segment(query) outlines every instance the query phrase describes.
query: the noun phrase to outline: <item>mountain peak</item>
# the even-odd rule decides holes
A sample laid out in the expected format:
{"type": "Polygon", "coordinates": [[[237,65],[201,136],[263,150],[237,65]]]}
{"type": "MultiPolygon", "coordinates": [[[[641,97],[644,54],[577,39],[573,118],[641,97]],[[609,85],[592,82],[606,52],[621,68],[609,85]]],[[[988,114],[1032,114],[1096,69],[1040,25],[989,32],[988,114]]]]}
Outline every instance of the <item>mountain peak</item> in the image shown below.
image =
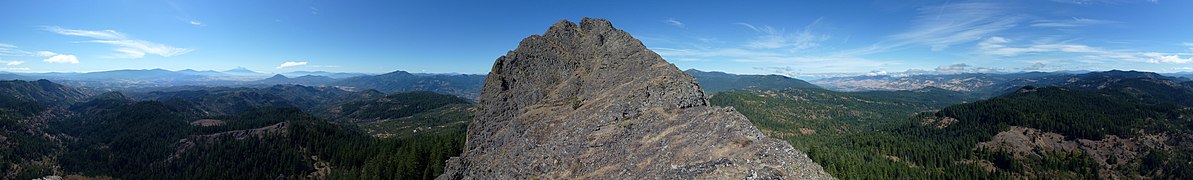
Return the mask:
{"type": "Polygon", "coordinates": [[[593,31],[598,32],[611,30],[615,30],[611,22],[607,20],[598,18],[587,18],[587,17],[582,19],[580,24],[581,28],[587,31],[593,31]]]}
{"type": "Polygon", "coordinates": [[[544,35],[526,37],[515,50],[497,59],[485,82],[477,108],[476,118],[468,128],[467,150],[459,157],[450,160],[441,178],[514,179],[541,177],[548,179],[692,179],[725,179],[750,177],[807,179],[830,178],[821,167],[783,141],[766,137],[743,116],[731,108],[709,106],[704,94],[694,79],[643,46],[641,42],[602,19],[584,18],[579,28],[567,21],[560,21],[550,27],[544,35]],[[606,173],[601,169],[616,169],[624,173],[606,173]],[[681,152],[720,152],[716,153],[685,153],[681,152]]]}
{"type": "Polygon", "coordinates": [[[253,73],[257,73],[257,72],[244,67],[238,67],[236,68],[224,71],[225,72],[244,72],[253,73]]]}
{"type": "Polygon", "coordinates": [[[406,71],[399,70],[395,70],[395,71],[384,74],[382,75],[399,76],[412,76],[414,75],[406,71]]]}

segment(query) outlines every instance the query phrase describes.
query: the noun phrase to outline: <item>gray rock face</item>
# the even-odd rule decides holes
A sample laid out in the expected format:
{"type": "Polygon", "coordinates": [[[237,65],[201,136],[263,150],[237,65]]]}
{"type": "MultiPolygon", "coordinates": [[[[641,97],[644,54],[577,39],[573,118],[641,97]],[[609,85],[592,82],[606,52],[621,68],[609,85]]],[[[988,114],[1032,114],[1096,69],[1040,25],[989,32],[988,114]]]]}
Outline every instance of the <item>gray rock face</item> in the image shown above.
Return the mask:
{"type": "Polygon", "coordinates": [[[585,18],[577,25],[568,21],[559,21],[542,35],[533,35],[524,39],[515,50],[497,59],[485,82],[478,106],[477,119],[469,126],[467,148],[461,156],[449,160],[445,173],[439,179],[663,179],[725,179],[757,178],[832,179],[821,167],[785,142],[764,136],[743,116],[731,108],[709,106],[705,96],[694,79],[668,63],[626,32],[616,29],[607,20],[585,18]]]}

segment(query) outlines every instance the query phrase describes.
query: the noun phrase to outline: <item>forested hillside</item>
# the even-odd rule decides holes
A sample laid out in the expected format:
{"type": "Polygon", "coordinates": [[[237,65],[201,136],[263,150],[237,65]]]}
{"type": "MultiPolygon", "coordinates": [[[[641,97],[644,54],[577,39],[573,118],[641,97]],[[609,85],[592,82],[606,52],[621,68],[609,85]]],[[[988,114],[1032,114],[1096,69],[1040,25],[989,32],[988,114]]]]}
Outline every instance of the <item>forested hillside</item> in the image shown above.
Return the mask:
{"type": "MultiPolygon", "coordinates": [[[[913,91],[885,91],[846,93],[805,90],[765,91],[729,91],[714,96],[711,103],[735,107],[771,136],[784,138],[808,154],[839,179],[909,177],[914,179],[929,178],[1063,178],[1074,179],[1099,178],[1132,179],[1145,178],[1180,179],[1192,176],[1193,148],[1189,142],[1193,142],[1190,102],[1193,90],[1187,81],[1145,73],[1113,71],[1076,75],[1064,75],[1066,80],[1043,84],[1051,87],[1023,87],[992,99],[976,101],[965,98],[967,93],[950,95],[940,92],[918,94],[913,91]]],[[[1054,79],[1062,76],[1043,78],[1054,79]]]]}
{"type": "Polygon", "coordinates": [[[0,152],[4,160],[0,165],[5,171],[3,179],[29,179],[52,175],[69,175],[73,177],[111,177],[121,179],[297,179],[320,178],[345,179],[431,179],[442,173],[444,160],[462,151],[467,122],[471,119],[470,103],[462,98],[428,92],[419,92],[387,96],[388,100],[401,101],[400,105],[379,106],[355,114],[385,117],[391,123],[407,124],[454,123],[447,126],[437,126],[434,131],[407,132],[397,136],[377,137],[373,129],[392,128],[396,132],[407,131],[406,125],[372,126],[368,124],[338,123],[312,115],[301,109],[346,104],[354,98],[369,99],[354,92],[341,92],[318,88],[298,86],[279,86],[264,88],[241,88],[153,93],[141,96],[147,101],[139,101],[118,92],[110,92],[88,97],[81,91],[47,81],[6,81],[3,88],[15,92],[1,95],[6,101],[0,102],[0,152]],[[210,106],[241,101],[222,101],[218,99],[270,102],[285,102],[280,104],[258,103],[235,106],[210,106]],[[220,113],[196,114],[194,109],[225,109],[220,113]],[[383,107],[407,107],[412,109],[390,111],[383,107]]]}
{"type": "Polygon", "coordinates": [[[898,133],[894,131],[919,113],[975,99],[959,93],[935,88],[927,88],[922,90],[874,92],[838,92],[820,89],[801,89],[730,91],[717,94],[709,101],[714,105],[734,107],[748,118],[768,136],[788,140],[794,147],[808,153],[811,158],[821,165],[835,177],[843,179],[885,179],[896,178],[919,179],[941,179],[958,178],[965,179],[1006,177],[1005,174],[983,171],[979,166],[950,163],[958,156],[973,156],[973,154],[958,154],[966,152],[933,139],[898,133]]]}
{"type": "Polygon", "coordinates": [[[467,99],[461,97],[424,91],[396,93],[379,98],[354,101],[331,105],[323,109],[317,110],[316,114],[320,114],[330,120],[339,123],[354,124],[361,127],[369,133],[379,137],[407,136],[411,135],[444,131],[452,131],[463,128],[473,119],[473,104],[467,99]]]}
{"type": "Polygon", "coordinates": [[[685,73],[690,75],[697,80],[703,90],[708,93],[713,93],[738,89],[776,89],[799,88],[820,88],[817,86],[802,80],[780,75],[743,75],[712,71],[702,71],[694,69],[684,70],[685,73]]]}

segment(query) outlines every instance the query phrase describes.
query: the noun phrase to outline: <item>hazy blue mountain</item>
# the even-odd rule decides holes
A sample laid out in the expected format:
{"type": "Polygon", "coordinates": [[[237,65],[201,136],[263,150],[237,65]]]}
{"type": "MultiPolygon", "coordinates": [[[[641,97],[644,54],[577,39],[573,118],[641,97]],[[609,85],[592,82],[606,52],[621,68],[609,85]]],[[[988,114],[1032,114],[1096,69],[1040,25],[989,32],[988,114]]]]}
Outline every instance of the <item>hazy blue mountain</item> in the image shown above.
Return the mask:
{"type": "Polygon", "coordinates": [[[238,76],[267,76],[268,74],[263,73],[255,71],[242,67],[238,67],[233,69],[222,71],[222,73],[238,76]]]}
{"type": "Polygon", "coordinates": [[[229,76],[231,75],[223,73],[218,71],[210,70],[201,71],[190,69],[183,69],[185,70],[175,71],[177,72],[190,75],[212,76],[229,76]]]}
{"type": "Polygon", "coordinates": [[[318,86],[326,85],[331,83],[337,81],[336,79],[324,76],[307,75],[291,78],[286,77],[286,75],[278,74],[268,78],[260,80],[247,82],[247,84],[293,84],[297,85],[318,86]]]}
{"type": "Polygon", "coordinates": [[[1161,73],[1162,75],[1174,77],[1193,78],[1193,72],[1176,72],[1172,73],[1161,73]]]}
{"type": "Polygon", "coordinates": [[[105,80],[128,81],[193,81],[204,80],[207,76],[190,74],[160,69],[146,69],[144,70],[118,70],[94,72],[64,75],[59,77],[66,80],[105,80]]]}
{"type": "Polygon", "coordinates": [[[0,73],[0,80],[27,80],[29,77],[19,75],[11,73],[0,73]]]}
{"type": "Polygon", "coordinates": [[[459,73],[450,72],[448,73],[410,73],[417,76],[427,76],[444,75],[465,75],[467,74],[459,73]]]}
{"type": "Polygon", "coordinates": [[[696,79],[703,90],[708,93],[713,93],[737,89],[770,89],[805,88],[821,88],[817,86],[802,80],[779,75],[742,75],[713,71],[702,71],[694,69],[683,71],[696,79]]]}
{"type": "Polygon", "coordinates": [[[399,71],[377,75],[371,75],[360,73],[336,73],[320,71],[296,71],[288,74],[305,74],[292,77],[282,74],[271,76],[241,67],[225,71],[202,71],[190,69],[175,71],[160,69],[130,70],[119,70],[83,73],[24,73],[0,74],[0,79],[49,79],[59,83],[99,91],[116,91],[141,92],[165,90],[171,87],[229,87],[253,87],[265,85],[341,86],[351,90],[363,90],[374,89],[390,93],[396,92],[429,91],[455,95],[471,99],[477,98],[485,75],[455,74],[415,74],[399,71]]]}
{"type": "Polygon", "coordinates": [[[368,76],[362,76],[342,79],[330,85],[349,87],[356,90],[373,89],[390,93],[396,92],[429,91],[455,95],[471,99],[475,99],[479,96],[481,88],[485,79],[485,75],[435,75],[419,76],[403,71],[395,71],[390,73],[368,76]]]}
{"type": "Polygon", "coordinates": [[[338,79],[353,77],[362,76],[367,76],[371,74],[363,73],[357,73],[337,72],[315,71],[295,71],[281,74],[289,77],[312,76],[321,76],[333,78],[338,79]]]}

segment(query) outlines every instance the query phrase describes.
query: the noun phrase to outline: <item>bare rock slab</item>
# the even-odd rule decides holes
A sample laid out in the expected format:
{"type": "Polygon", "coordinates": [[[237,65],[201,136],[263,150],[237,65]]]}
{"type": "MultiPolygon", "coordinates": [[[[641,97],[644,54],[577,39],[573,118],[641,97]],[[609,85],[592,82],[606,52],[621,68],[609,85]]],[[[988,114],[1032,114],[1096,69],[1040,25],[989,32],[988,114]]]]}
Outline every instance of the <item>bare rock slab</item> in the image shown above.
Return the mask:
{"type": "Polygon", "coordinates": [[[524,39],[515,50],[497,59],[485,82],[479,101],[476,119],[469,126],[465,153],[448,161],[445,173],[438,179],[834,179],[817,164],[784,141],[766,137],[742,115],[731,108],[709,106],[706,97],[694,79],[669,63],[624,31],[614,28],[610,22],[602,19],[584,18],[578,25],[562,19],[541,35],[533,35],[524,39]]]}

